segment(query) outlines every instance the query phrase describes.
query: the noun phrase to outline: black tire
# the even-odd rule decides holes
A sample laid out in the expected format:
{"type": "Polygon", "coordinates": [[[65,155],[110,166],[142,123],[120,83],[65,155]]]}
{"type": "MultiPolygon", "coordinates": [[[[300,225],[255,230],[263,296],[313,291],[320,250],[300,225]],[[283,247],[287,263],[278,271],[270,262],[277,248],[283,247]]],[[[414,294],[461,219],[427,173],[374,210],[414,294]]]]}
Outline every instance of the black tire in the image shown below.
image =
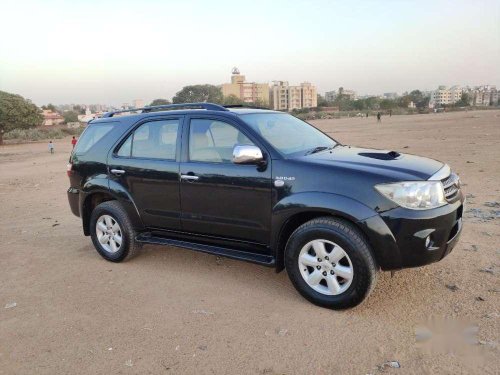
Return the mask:
{"type": "MultiPolygon", "coordinates": [[[[285,266],[292,283],[299,293],[308,300],[316,305],[332,309],[346,309],[360,304],[370,293],[376,283],[378,268],[370,246],[361,233],[354,225],[347,221],[341,219],[329,217],[322,217],[310,221],[302,225],[293,232],[288,241],[285,251],[285,266]],[[324,240],[332,242],[340,246],[350,259],[352,266],[352,280],[350,285],[345,284],[346,290],[336,295],[328,295],[318,292],[306,282],[299,268],[299,255],[303,247],[314,240],[324,240]]],[[[344,282],[341,277],[339,281],[344,282]]],[[[305,266],[302,271],[306,271],[305,266]]],[[[322,280],[325,284],[327,280],[322,280]]]]}
{"type": "Polygon", "coordinates": [[[118,201],[108,201],[98,205],[92,212],[90,220],[90,232],[92,241],[99,254],[108,261],[119,262],[130,259],[135,256],[141,245],[135,241],[136,234],[129,218],[126,212],[118,201]],[[121,235],[122,241],[119,249],[115,252],[108,252],[99,241],[96,226],[98,219],[104,215],[111,216],[112,219],[117,222],[121,230],[121,235]]]}

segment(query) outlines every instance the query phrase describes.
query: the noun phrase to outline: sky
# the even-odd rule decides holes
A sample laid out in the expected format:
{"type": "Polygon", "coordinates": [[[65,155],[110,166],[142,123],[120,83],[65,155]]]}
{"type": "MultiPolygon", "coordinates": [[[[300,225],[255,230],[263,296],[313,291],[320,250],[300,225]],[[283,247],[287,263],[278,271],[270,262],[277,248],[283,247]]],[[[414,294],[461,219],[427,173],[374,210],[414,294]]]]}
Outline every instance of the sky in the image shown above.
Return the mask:
{"type": "Polygon", "coordinates": [[[237,66],[248,80],[257,82],[288,81],[292,84],[308,81],[316,85],[319,93],[342,88],[355,90],[362,95],[418,89],[429,90],[441,85],[471,85],[492,84],[500,86],[500,0],[408,1],[353,1],[311,0],[234,1],[76,0],[66,1],[0,0],[0,90],[20,94],[38,104],[95,103],[118,105],[142,98],[147,103],[155,98],[170,98],[184,86],[192,84],[220,84],[229,81],[232,67],[237,66]]]}

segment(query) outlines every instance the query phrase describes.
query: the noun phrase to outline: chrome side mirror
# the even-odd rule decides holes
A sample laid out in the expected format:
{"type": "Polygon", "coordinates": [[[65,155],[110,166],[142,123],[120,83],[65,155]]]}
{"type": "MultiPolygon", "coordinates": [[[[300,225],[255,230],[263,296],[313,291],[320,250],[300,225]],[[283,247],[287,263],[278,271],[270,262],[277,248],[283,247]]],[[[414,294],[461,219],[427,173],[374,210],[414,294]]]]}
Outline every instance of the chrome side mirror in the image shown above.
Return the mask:
{"type": "Polygon", "coordinates": [[[264,159],[261,149],[259,147],[252,145],[235,145],[233,149],[233,157],[232,161],[236,164],[257,164],[265,160],[264,159]]]}

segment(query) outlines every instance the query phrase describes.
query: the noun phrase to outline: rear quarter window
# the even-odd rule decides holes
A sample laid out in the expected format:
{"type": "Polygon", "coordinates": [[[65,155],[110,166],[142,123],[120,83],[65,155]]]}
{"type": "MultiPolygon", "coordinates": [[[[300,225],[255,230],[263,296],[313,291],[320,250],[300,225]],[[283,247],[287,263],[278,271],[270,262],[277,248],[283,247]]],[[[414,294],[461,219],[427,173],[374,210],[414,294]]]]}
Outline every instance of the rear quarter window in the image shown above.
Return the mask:
{"type": "Polygon", "coordinates": [[[115,125],[115,123],[107,123],[103,124],[97,124],[89,125],[82,134],[76,145],[74,153],[78,154],[82,154],[86,152],[107,134],[115,125]]]}

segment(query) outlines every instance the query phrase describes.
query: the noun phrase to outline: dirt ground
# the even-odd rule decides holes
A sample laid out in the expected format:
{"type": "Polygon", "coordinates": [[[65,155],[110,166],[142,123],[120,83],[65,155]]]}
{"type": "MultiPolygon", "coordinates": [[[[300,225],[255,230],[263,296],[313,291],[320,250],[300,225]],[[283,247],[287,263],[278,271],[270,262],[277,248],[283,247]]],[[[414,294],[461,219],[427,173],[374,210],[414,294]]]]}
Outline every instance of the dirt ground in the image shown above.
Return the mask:
{"type": "Polygon", "coordinates": [[[380,274],[377,286],[368,300],[357,308],[340,312],[323,309],[310,304],[295,291],[284,272],[276,274],[273,269],[176,248],[145,246],[140,255],[130,262],[115,264],[103,260],[94,249],[89,238],[82,235],[81,221],[70,213],[66,195],[68,184],[66,166],[70,149],[70,139],[56,140],[56,154],[49,155],[46,143],[0,146],[0,374],[379,374],[499,374],[500,208],[494,202],[500,202],[500,110],[459,113],[384,117],[379,125],[373,117],[315,121],[316,125],[344,143],[414,153],[448,162],[459,174],[469,197],[463,235],[455,250],[441,262],[422,268],[380,274]],[[398,361],[401,369],[382,365],[387,361],[398,361]]]}

